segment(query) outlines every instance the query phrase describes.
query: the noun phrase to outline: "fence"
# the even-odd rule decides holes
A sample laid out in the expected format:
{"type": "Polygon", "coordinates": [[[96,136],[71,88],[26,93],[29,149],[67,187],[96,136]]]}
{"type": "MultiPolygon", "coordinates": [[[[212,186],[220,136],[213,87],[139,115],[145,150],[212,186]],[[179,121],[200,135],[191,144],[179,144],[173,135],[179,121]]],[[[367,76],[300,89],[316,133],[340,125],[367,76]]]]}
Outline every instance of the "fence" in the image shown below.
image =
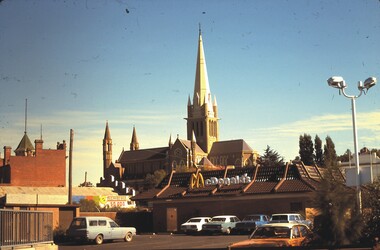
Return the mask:
{"type": "Polygon", "coordinates": [[[23,245],[32,245],[36,243],[53,243],[53,212],[31,211],[22,211],[8,210],[0,209],[0,249],[4,246],[10,247],[14,246],[23,245]]]}

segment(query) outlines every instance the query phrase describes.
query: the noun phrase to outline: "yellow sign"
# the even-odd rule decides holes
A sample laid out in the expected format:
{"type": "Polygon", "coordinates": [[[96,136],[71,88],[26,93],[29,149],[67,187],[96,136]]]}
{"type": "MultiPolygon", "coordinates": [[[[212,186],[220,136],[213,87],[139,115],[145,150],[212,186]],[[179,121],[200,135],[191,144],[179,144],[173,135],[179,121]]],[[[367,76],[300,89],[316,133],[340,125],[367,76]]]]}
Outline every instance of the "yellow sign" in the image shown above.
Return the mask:
{"type": "Polygon", "coordinates": [[[204,181],[203,175],[198,171],[199,172],[194,173],[191,175],[190,184],[190,188],[200,188],[205,186],[204,181]]]}

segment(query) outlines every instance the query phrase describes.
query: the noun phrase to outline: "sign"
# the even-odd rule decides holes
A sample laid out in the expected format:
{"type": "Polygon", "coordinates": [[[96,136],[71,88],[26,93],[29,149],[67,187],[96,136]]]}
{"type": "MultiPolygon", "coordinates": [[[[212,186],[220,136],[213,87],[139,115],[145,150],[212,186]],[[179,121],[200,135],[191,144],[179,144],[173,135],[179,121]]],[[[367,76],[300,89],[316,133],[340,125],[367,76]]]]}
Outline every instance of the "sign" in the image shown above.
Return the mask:
{"type": "Polygon", "coordinates": [[[205,180],[205,186],[222,185],[241,184],[247,184],[251,182],[251,178],[246,172],[245,174],[241,176],[237,176],[229,178],[230,177],[222,178],[212,177],[208,179],[205,180]]]}
{"type": "Polygon", "coordinates": [[[194,172],[191,176],[190,183],[190,188],[194,189],[192,188],[196,187],[194,188],[200,188],[205,186],[203,175],[199,172],[195,173],[194,172]]]}
{"type": "Polygon", "coordinates": [[[102,208],[111,208],[115,207],[122,208],[135,208],[136,206],[135,202],[130,200],[129,196],[113,195],[115,196],[73,196],[73,200],[74,202],[78,202],[78,204],[81,199],[89,200],[93,200],[98,207],[102,208]]]}

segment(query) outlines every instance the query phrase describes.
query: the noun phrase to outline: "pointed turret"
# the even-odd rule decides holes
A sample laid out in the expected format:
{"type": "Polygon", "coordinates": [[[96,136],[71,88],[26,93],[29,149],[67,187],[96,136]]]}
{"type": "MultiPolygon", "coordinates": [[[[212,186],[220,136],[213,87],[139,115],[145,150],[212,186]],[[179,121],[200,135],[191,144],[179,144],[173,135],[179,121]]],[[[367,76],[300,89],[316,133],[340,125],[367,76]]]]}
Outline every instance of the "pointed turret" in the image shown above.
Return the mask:
{"type": "Polygon", "coordinates": [[[106,177],[107,174],[107,170],[112,163],[112,139],[110,134],[109,125],[108,127],[108,122],[107,120],[106,125],[105,132],[103,142],[103,177],[106,177]]]}
{"type": "Polygon", "coordinates": [[[24,135],[21,140],[18,146],[14,152],[15,152],[16,156],[31,156],[35,150],[35,149],[29,138],[27,134],[27,99],[25,99],[25,126],[24,135]]]}
{"type": "Polygon", "coordinates": [[[136,150],[139,150],[139,143],[137,137],[135,126],[134,125],[133,130],[132,137],[130,145],[130,150],[132,151],[136,150]]]}
{"type": "Polygon", "coordinates": [[[106,125],[104,137],[105,141],[107,139],[111,139],[110,131],[109,130],[108,122],[107,120],[106,125]]]}

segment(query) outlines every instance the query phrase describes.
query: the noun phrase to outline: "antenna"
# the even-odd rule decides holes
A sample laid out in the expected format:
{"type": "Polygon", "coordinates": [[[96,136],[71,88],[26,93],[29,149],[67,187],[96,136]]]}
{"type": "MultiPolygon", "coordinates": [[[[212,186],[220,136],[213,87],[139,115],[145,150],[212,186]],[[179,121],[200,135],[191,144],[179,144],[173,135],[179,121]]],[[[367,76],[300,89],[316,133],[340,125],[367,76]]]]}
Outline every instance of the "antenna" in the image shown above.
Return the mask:
{"type": "Polygon", "coordinates": [[[42,141],[42,123],[40,126],[40,138],[42,141]]]}
{"type": "Polygon", "coordinates": [[[25,99],[25,128],[24,132],[26,135],[27,131],[27,99],[25,99]]]}
{"type": "Polygon", "coordinates": [[[199,35],[201,35],[201,23],[199,23],[199,35]]]}

